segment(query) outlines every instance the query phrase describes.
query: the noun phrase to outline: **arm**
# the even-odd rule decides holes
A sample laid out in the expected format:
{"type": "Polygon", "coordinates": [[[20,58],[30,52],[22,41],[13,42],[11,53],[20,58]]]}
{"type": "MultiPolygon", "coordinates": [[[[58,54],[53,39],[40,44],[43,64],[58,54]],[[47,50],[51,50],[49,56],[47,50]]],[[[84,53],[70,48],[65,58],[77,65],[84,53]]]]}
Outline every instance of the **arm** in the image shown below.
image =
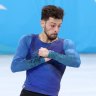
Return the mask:
{"type": "Polygon", "coordinates": [[[52,51],[49,51],[48,58],[51,58],[67,66],[74,67],[79,67],[81,62],[80,59],[80,57],[75,48],[74,43],[70,40],[66,39],[65,41],[64,39],[64,45],[65,55],[52,51]]]}
{"type": "Polygon", "coordinates": [[[67,65],[65,66],[75,67],[79,67],[81,62],[80,59],[80,57],[75,48],[74,43],[70,40],[66,39],[65,41],[64,39],[64,47],[65,55],[63,54],[58,53],[47,49],[45,48],[40,48],[39,51],[39,56],[45,57],[56,60],[57,61],[61,63],[62,64],[67,65]]]}
{"type": "Polygon", "coordinates": [[[19,45],[18,47],[15,55],[12,62],[11,67],[12,72],[15,72],[27,70],[35,67],[45,62],[44,58],[42,58],[38,56],[38,52],[33,53],[32,58],[29,60],[26,59],[26,54],[27,56],[29,45],[30,47],[31,40],[31,36],[26,36],[24,37],[20,40],[19,45]]]}

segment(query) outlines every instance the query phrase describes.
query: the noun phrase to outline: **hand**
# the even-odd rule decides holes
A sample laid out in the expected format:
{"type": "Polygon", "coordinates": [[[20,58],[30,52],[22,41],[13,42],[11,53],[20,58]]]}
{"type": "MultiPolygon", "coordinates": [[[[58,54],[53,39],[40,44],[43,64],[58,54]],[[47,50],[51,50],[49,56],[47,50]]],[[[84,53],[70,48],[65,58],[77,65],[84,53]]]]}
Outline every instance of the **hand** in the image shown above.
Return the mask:
{"type": "Polygon", "coordinates": [[[44,58],[46,63],[47,62],[52,59],[49,58],[44,58]]]}
{"type": "Polygon", "coordinates": [[[49,52],[50,51],[46,48],[41,47],[38,52],[38,55],[45,58],[48,57],[49,52]]]}

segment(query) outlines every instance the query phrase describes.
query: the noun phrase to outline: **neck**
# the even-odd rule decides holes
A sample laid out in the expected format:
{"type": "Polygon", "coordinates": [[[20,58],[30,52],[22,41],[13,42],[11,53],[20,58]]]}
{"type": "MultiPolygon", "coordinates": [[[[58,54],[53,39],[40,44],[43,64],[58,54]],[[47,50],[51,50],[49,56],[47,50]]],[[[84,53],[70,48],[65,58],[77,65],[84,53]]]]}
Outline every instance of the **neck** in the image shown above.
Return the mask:
{"type": "Polygon", "coordinates": [[[39,38],[42,42],[49,43],[53,42],[59,39],[57,38],[54,40],[49,40],[45,33],[43,31],[40,35],[39,33],[39,38]]]}

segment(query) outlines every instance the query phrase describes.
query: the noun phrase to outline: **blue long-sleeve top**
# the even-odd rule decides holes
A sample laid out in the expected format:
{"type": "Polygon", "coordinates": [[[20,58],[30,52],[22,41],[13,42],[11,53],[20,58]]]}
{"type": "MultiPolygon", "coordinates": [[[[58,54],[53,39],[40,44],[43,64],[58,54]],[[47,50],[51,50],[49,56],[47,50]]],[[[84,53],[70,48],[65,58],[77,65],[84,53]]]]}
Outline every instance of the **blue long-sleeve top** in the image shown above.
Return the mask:
{"type": "MultiPolygon", "coordinates": [[[[45,62],[45,59],[44,58],[40,58],[38,55],[38,49],[37,51],[33,53],[32,58],[27,60],[26,57],[26,56],[28,52],[29,47],[31,42],[31,37],[32,39],[31,35],[26,35],[28,36],[23,36],[20,40],[19,45],[16,52],[12,62],[11,67],[12,72],[17,72],[21,71],[28,70],[37,66],[45,62]]],[[[49,58],[53,59],[61,63],[62,64],[64,64],[66,66],[75,67],[79,67],[81,62],[80,60],[80,56],[79,56],[78,52],[77,52],[73,42],[72,41],[68,39],[64,39],[64,44],[63,48],[64,46],[65,55],[52,51],[49,52],[48,57],[49,58]]]]}

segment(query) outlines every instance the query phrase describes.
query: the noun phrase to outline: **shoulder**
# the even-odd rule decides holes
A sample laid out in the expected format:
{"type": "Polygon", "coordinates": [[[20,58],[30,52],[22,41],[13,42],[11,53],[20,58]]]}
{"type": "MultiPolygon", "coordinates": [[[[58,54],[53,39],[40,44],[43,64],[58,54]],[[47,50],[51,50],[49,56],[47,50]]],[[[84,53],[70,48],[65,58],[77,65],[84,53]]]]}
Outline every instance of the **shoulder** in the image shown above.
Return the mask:
{"type": "Polygon", "coordinates": [[[64,39],[64,49],[70,49],[68,48],[73,49],[75,48],[75,44],[72,40],[68,39],[64,39]]]}
{"type": "Polygon", "coordinates": [[[32,38],[33,34],[27,34],[29,35],[25,35],[21,36],[20,40],[18,41],[24,43],[28,46],[30,45],[32,38]]]}
{"type": "Polygon", "coordinates": [[[74,43],[71,39],[67,39],[59,38],[60,41],[64,41],[62,42],[66,45],[74,45],[74,43]]]}
{"type": "Polygon", "coordinates": [[[38,35],[39,34],[27,34],[29,35],[25,35],[21,36],[20,40],[31,40],[33,37],[34,35],[34,37],[38,35]]]}
{"type": "Polygon", "coordinates": [[[74,43],[71,39],[64,39],[64,43],[71,45],[75,44],[74,43]]]}
{"type": "Polygon", "coordinates": [[[27,34],[29,35],[25,35],[21,36],[20,40],[21,40],[24,39],[22,40],[31,39],[32,35],[33,34],[27,34]]]}

